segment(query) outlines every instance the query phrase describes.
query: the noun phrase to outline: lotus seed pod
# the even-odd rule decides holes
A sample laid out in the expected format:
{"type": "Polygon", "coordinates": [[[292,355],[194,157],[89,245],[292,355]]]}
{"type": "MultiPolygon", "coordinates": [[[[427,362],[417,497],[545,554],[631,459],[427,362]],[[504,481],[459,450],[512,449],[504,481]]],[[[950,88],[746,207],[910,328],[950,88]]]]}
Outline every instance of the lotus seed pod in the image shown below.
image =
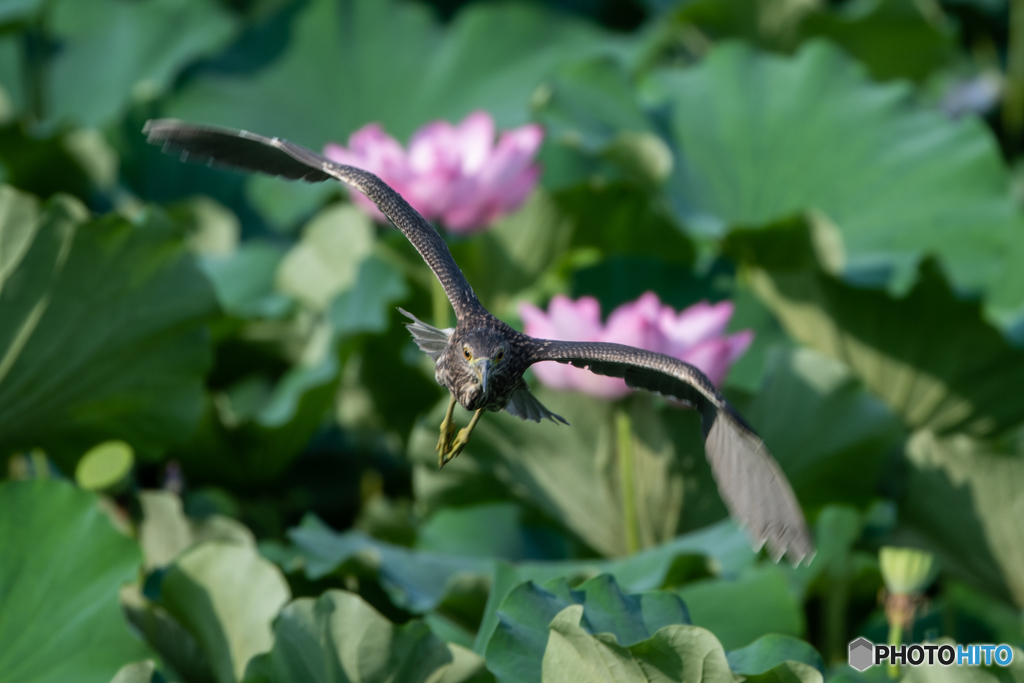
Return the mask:
{"type": "Polygon", "coordinates": [[[880,569],[888,592],[897,595],[913,595],[923,593],[933,581],[937,572],[937,563],[933,555],[927,552],[912,548],[883,547],[880,551],[880,569]]]}

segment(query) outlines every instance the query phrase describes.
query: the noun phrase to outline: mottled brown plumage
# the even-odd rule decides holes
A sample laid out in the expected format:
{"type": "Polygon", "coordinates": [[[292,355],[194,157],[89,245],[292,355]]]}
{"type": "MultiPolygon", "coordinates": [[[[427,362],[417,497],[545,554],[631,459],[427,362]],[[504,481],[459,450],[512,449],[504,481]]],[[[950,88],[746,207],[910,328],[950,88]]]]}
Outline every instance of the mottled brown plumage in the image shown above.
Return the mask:
{"type": "Polygon", "coordinates": [[[438,446],[441,466],[461,451],[483,412],[506,410],[522,419],[566,421],[543,407],[529,392],[522,375],[534,362],[553,361],[572,364],[598,374],[624,378],[628,386],[654,392],[695,407],[701,414],[707,455],[721,494],[734,517],[744,526],[756,547],[766,544],[776,561],[787,553],[796,564],[813,556],[814,548],[801,511],[786,478],[761,439],[697,368],[672,357],[618,344],[542,340],[523,335],[489,313],[478,300],[438,232],[396,192],[372,173],[336,163],[306,148],[276,138],[170,120],[152,120],[143,128],[150,141],[188,161],[233,167],[312,182],[336,179],[367,195],[417,249],[443,286],[459,321],[454,329],[436,330],[403,311],[413,321],[407,325],[419,347],[435,361],[435,378],[452,393],[438,446]],[[451,415],[456,402],[475,412],[470,426],[456,434],[451,415]]]}

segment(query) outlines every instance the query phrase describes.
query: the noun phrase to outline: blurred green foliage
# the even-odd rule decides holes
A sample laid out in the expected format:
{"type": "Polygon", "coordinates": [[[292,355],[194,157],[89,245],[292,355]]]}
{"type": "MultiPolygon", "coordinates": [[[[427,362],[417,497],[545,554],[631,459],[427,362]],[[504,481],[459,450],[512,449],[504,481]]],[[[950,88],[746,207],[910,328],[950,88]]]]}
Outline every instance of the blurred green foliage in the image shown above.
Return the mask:
{"type": "MultiPolygon", "coordinates": [[[[1024,43],[1018,6],[999,0],[569,0],[547,3],[377,0],[5,0],[0,8],[0,679],[23,682],[520,681],[617,680],[873,681],[888,677],[880,668],[859,675],[843,664],[849,639],[887,637],[878,549],[884,545],[917,547],[937,557],[939,572],[903,639],[1013,643],[1013,668],[971,670],[971,681],[1022,680],[1024,630],[1024,219],[1020,206],[1024,43]],[[651,289],[677,309],[704,299],[736,302],[732,329],[753,328],[757,339],[723,387],[773,449],[815,530],[819,554],[808,567],[775,566],[755,552],[727,517],[704,457],[696,416],[642,394],[614,403],[537,388],[541,401],[569,419],[571,429],[488,414],[466,453],[438,473],[432,448],[445,399],[395,307],[433,321],[434,285],[421,260],[396,231],[371,223],[336,186],[309,186],[182,164],[145,144],[139,130],[150,117],[170,116],[278,135],[318,149],[376,121],[402,141],[431,119],[458,120],[475,109],[488,110],[503,128],[535,120],[546,129],[541,184],[522,208],[476,236],[446,238],[484,304],[514,325],[520,301],[543,304],[555,293],[596,296],[605,313],[651,289]],[[612,426],[616,411],[631,416],[635,491],[624,496],[612,426]],[[635,519],[640,552],[628,554],[626,519],[635,519]]],[[[956,671],[905,670],[907,680],[938,681],[956,671]]]]}

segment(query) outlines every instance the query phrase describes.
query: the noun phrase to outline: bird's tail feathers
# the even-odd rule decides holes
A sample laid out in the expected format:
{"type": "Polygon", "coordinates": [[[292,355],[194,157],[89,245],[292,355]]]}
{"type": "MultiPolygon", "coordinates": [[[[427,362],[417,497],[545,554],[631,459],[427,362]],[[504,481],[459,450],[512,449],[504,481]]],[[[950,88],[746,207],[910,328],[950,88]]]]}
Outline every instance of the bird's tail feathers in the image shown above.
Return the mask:
{"type": "Polygon", "coordinates": [[[524,384],[513,393],[508,404],[505,409],[508,413],[523,420],[530,420],[539,423],[544,419],[548,419],[556,423],[569,424],[563,417],[552,412],[543,405],[529,390],[527,386],[524,384]]]}

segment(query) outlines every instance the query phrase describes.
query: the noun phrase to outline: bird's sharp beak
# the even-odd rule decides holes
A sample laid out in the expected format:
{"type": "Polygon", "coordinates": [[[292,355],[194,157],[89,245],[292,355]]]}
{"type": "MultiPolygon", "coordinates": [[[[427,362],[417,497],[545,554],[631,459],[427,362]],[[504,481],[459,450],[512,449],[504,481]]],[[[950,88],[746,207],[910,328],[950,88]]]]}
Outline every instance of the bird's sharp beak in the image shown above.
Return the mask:
{"type": "Polygon", "coordinates": [[[481,390],[486,395],[489,376],[493,366],[490,358],[480,358],[472,362],[472,366],[476,374],[481,385],[481,390]]]}

